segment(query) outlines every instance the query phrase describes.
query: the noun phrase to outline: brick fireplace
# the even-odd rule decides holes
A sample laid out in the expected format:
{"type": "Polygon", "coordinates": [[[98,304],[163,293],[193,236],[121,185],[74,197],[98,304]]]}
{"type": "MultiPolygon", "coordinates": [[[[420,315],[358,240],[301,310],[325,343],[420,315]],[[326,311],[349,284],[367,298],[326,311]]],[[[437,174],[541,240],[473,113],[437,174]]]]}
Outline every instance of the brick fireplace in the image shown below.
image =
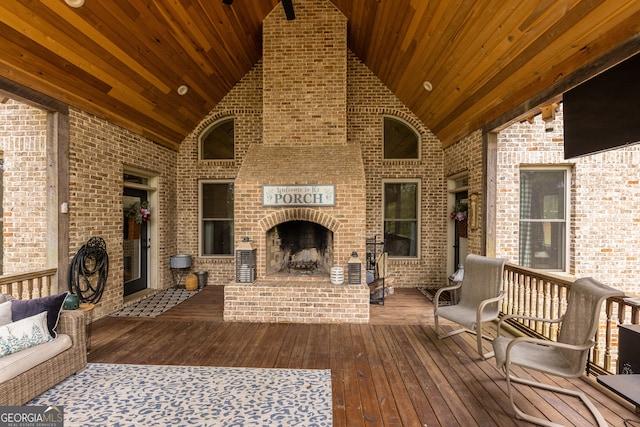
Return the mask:
{"type": "Polygon", "coordinates": [[[257,261],[256,281],[252,283],[229,283],[225,289],[224,319],[228,321],[329,323],[338,322],[366,323],[369,319],[369,289],[364,283],[364,264],[361,285],[333,285],[330,281],[330,268],[337,265],[346,269],[351,252],[357,251],[364,260],[366,227],[366,203],[364,167],[360,147],[347,142],[346,98],[347,56],[346,38],[347,20],[328,0],[302,0],[294,2],[296,20],[287,21],[280,4],[269,14],[263,23],[263,143],[250,146],[237,175],[234,188],[234,225],[236,246],[246,235],[256,247],[257,261]],[[277,205],[264,204],[264,186],[324,186],[332,188],[333,203],[317,205],[302,197],[292,198],[277,205]]]}

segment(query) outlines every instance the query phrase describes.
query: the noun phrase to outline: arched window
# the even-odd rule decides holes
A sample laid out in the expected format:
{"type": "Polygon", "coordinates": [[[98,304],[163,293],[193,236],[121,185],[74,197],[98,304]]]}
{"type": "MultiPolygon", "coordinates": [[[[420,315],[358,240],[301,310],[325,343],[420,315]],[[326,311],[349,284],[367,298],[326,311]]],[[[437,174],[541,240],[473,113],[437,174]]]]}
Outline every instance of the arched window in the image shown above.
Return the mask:
{"type": "Polygon", "coordinates": [[[234,118],[226,118],[212,124],[203,131],[200,137],[200,160],[207,160],[212,159],[219,160],[230,160],[234,159],[234,118]]]}
{"type": "Polygon", "coordinates": [[[384,119],[384,159],[419,159],[419,143],[420,139],[418,133],[414,129],[404,122],[393,117],[385,116],[384,119]]]}

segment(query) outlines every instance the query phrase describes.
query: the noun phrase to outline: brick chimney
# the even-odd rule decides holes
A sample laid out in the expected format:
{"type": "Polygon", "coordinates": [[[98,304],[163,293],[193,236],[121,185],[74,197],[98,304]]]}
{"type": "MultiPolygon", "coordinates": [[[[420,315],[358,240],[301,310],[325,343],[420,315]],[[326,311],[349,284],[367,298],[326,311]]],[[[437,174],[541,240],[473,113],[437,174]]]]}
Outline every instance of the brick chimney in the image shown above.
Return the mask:
{"type": "MultiPolygon", "coordinates": [[[[258,245],[258,265],[266,264],[264,245],[266,228],[290,220],[304,220],[321,224],[334,232],[333,265],[346,265],[352,251],[365,252],[366,216],[365,175],[360,146],[347,143],[346,93],[347,75],[346,17],[328,0],[294,0],[296,20],[288,21],[279,3],[264,21],[263,42],[263,143],[250,145],[235,181],[234,224],[236,244],[246,235],[258,245]],[[289,186],[294,185],[335,186],[335,206],[263,206],[263,191],[264,185],[289,186]]],[[[266,268],[258,271],[258,278],[264,278],[266,268]]]]}
{"type": "Polygon", "coordinates": [[[269,14],[263,24],[263,141],[265,145],[346,145],[347,39],[347,19],[329,0],[300,0],[294,2],[296,20],[287,21],[280,4],[269,14]]]}

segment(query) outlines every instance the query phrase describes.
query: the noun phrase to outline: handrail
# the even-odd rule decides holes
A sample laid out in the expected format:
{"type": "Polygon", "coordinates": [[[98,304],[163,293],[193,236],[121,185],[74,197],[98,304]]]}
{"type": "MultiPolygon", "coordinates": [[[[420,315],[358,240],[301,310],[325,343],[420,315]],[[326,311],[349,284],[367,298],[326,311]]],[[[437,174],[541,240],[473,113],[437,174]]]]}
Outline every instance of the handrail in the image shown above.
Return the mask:
{"type": "Polygon", "coordinates": [[[57,268],[49,268],[34,271],[4,275],[0,276],[0,293],[9,294],[18,299],[31,299],[51,295],[53,279],[57,272],[57,268]]]}
{"type": "MultiPolygon", "coordinates": [[[[503,284],[506,296],[502,301],[500,307],[501,314],[514,314],[551,319],[557,319],[565,312],[570,292],[572,281],[563,277],[542,271],[506,263],[503,284]]],[[[616,373],[618,348],[618,324],[638,324],[640,319],[640,304],[636,305],[623,298],[608,298],[602,313],[600,324],[595,337],[595,345],[590,356],[590,371],[601,374],[616,373]]],[[[555,341],[558,334],[558,325],[541,322],[518,320],[511,319],[509,323],[524,334],[555,341]]]]}

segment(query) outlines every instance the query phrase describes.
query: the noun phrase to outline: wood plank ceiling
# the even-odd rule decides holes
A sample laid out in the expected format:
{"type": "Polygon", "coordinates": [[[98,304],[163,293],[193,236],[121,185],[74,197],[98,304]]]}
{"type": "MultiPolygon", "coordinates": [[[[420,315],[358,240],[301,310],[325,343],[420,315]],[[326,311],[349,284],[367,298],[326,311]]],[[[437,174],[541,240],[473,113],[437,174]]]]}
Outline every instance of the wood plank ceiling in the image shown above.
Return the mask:
{"type": "MultiPolygon", "coordinates": [[[[0,5],[0,76],[106,119],[176,150],[183,139],[261,57],[261,21],[277,6],[274,13],[284,13],[277,0],[238,0],[227,6],[222,0],[87,0],[81,8],[71,8],[62,0],[3,0],[0,5]],[[187,95],[179,96],[176,89],[183,84],[189,87],[187,95]]],[[[330,0],[348,19],[348,46],[440,139],[445,146],[488,123],[625,42],[637,40],[640,29],[640,1],[633,0],[330,0]],[[430,81],[433,91],[423,89],[423,81],[430,81]]],[[[302,0],[293,0],[294,7],[302,0]]]]}

